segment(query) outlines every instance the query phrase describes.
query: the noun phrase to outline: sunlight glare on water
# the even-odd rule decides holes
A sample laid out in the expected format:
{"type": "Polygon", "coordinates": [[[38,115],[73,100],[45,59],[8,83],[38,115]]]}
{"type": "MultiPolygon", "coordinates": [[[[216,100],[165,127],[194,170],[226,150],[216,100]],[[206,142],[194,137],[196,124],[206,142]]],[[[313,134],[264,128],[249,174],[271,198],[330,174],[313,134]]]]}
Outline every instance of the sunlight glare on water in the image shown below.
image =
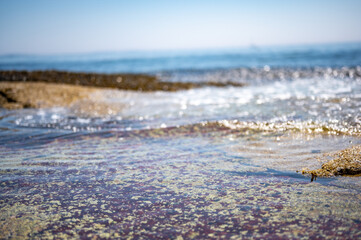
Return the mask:
{"type": "Polygon", "coordinates": [[[75,103],[70,106],[38,109],[0,110],[0,236],[40,238],[90,238],[97,236],[104,238],[143,238],[152,239],[181,237],[191,239],[247,238],[264,239],[284,238],[288,239],[309,238],[360,238],[361,182],[359,177],[339,177],[320,178],[310,183],[311,176],[300,174],[303,170],[320,168],[324,162],[331,160],[328,153],[347,158],[342,150],[361,145],[361,83],[360,48],[351,45],[352,51],[343,52],[342,48],[330,48],[329,52],[320,49],[295,56],[294,62],[289,61],[295,50],[275,52],[220,53],[208,55],[183,55],[173,60],[181,65],[173,65],[167,56],[137,58],[130,61],[115,54],[110,61],[101,61],[99,56],[77,57],[39,57],[33,60],[29,57],[0,58],[0,69],[59,69],[73,71],[117,72],[122,71],[155,73],[162,80],[188,82],[245,82],[245,87],[203,87],[173,92],[141,92],[109,89],[96,91],[90,100],[75,103]],[[204,60],[203,64],[189,67],[189,62],[198,62],[204,60]],[[250,66],[245,59],[253,59],[257,64],[250,66]],[[335,59],[333,54],[341,52],[343,57],[335,59]],[[154,65],[149,65],[149,58],[155,61],[154,65]],[[346,54],[356,54],[354,58],[346,54]]]}

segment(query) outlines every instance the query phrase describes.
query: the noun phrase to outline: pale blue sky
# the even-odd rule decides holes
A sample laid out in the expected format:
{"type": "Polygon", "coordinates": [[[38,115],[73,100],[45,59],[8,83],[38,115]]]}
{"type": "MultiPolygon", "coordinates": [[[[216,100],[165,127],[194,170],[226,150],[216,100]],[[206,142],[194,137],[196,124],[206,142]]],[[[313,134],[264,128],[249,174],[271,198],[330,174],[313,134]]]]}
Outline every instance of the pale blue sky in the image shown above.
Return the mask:
{"type": "Polygon", "coordinates": [[[60,1],[42,0],[0,0],[0,54],[17,53],[27,53],[44,54],[134,50],[183,49],[237,47],[256,45],[278,45],[343,42],[354,42],[361,41],[361,0],[304,0],[300,1],[282,0],[271,1],[263,0],[244,1],[240,0],[185,0],[181,1],[159,0],[129,0],[125,1],[105,0],[89,0],[85,1],[65,0],[60,1]]]}

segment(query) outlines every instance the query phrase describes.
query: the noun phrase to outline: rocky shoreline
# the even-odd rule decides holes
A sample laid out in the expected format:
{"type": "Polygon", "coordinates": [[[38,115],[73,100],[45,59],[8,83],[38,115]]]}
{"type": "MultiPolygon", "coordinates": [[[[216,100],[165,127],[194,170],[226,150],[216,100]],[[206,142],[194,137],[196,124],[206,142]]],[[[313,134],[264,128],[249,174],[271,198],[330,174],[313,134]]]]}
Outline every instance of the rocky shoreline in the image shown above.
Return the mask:
{"type": "Polygon", "coordinates": [[[0,71],[0,107],[9,109],[22,108],[35,108],[59,106],[68,106],[78,100],[88,97],[89,93],[95,89],[110,88],[114,89],[140,91],[172,91],[185,90],[199,87],[208,86],[222,87],[227,86],[235,86],[240,87],[245,85],[241,83],[225,82],[227,83],[211,82],[194,83],[186,82],[168,82],[160,81],[154,76],[142,74],[112,74],[90,73],[80,73],[50,70],[48,71],[0,71]]]}
{"type": "Polygon", "coordinates": [[[236,82],[173,82],[161,81],[154,76],[143,74],[113,74],[91,73],[82,73],[50,70],[48,71],[0,71],[0,82],[6,81],[11,82],[35,82],[54,83],[69,84],[83,86],[101,87],[121,89],[125,90],[148,91],[172,91],[185,90],[193,88],[208,86],[222,87],[229,86],[241,87],[245,84],[236,82]]]}
{"type": "Polygon", "coordinates": [[[66,84],[45,83],[39,82],[0,82],[0,107],[8,109],[35,108],[42,108],[59,106],[70,106],[77,101],[85,99],[90,99],[90,95],[98,88],[82,86],[77,86],[66,84]]]}
{"type": "Polygon", "coordinates": [[[182,83],[164,82],[158,81],[155,76],[140,74],[112,74],[90,73],[80,73],[49,70],[51,71],[0,71],[0,82],[6,81],[9,82],[34,82],[53,83],[68,84],[82,86],[102,87],[128,90],[147,91],[155,91],[159,90],[166,91],[172,91],[188,89],[197,87],[197,84],[189,83],[182,83]]]}
{"type": "Polygon", "coordinates": [[[311,175],[311,181],[316,180],[317,177],[329,177],[341,175],[348,176],[361,176],[361,145],[356,145],[349,148],[331,153],[326,153],[321,156],[318,160],[324,162],[320,169],[312,170],[304,169],[301,173],[311,175]],[[331,158],[331,160],[328,159],[331,158]]]}

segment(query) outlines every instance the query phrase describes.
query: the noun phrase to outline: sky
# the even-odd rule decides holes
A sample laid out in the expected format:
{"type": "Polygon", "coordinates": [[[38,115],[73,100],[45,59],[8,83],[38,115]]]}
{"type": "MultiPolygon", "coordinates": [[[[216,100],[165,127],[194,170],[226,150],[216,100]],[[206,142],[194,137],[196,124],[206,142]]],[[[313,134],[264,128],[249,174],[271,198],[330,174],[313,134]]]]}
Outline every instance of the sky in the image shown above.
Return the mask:
{"type": "Polygon", "coordinates": [[[247,1],[239,0],[185,0],[181,1],[159,0],[76,0],[64,0],[60,1],[42,0],[0,0],[0,54],[40,54],[73,53],[112,51],[156,50],[165,50],[222,48],[256,46],[292,45],[320,43],[361,42],[361,0],[304,0],[300,1],[280,0],[252,0],[247,1]]]}

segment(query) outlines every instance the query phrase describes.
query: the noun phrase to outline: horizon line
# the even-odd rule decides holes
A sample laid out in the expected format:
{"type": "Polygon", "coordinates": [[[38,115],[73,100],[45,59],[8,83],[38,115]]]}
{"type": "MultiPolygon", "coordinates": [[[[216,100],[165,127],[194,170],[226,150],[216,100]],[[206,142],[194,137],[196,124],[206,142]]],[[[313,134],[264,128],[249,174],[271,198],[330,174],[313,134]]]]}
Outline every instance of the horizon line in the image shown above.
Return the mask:
{"type": "Polygon", "coordinates": [[[76,55],[103,54],[110,53],[158,53],[165,52],[163,53],[172,52],[177,52],[200,51],[206,51],[229,50],[235,50],[258,49],[267,48],[300,47],[330,45],[338,45],[357,44],[361,44],[361,40],[355,41],[343,41],[323,42],[301,43],[274,44],[259,44],[261,45],[253,44],[233,46],[224,46],[202,47],[178,48],[164,48],[146,49],[148,48],[140,49],[128,49],[100,50],[80,51],[78,52],[74,51],[52,52],[45,53],[27,52],[18,52],[0,53],[0,57],[13,56],[60,56],[69,55],[67,56],[76,55]]]}

